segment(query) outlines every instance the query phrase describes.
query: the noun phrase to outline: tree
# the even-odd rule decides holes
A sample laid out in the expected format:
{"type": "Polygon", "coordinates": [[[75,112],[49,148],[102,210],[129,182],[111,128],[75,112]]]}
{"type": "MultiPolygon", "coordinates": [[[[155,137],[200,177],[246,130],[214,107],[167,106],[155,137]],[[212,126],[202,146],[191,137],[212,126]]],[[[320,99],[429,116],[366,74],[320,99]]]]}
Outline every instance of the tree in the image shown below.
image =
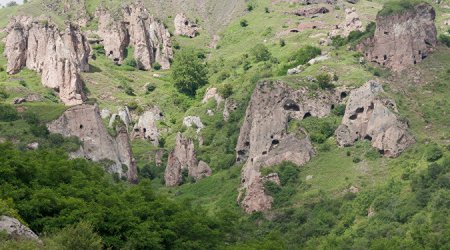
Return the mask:
{"type": "Polygon", "coordinates": [[[272,57],[270,52],[266,46],[262,44],[258,44],[254,46],[256,47],[252,47],[251,54],[254,58],[256,62],[267,61],[271,59],[271,57],[272,57]]]}
{"type": "Polygon", "coordinates": [[[7,7],[11,7],[19,5],[14,1],[11,1],[7,3],[6,6],[7,7]]]}
{"type": "Polygon", "coordinates": [[[56,249],[78,249],[93,250],[102,249],[102,240],[100,236],[96,233],[95,233],[93,228],[90,223],[84,222],[80,222],[74,225],[68,226],[63,229],[55,235],[53,239],[51,240],[50,245],[56,249]]]}
{"type": "Polygon", "coordinates": [[[175,54],[174,62],[172,66],[172,71],[171,75],[174,86],[181,92],[190,96],[195,96],[197,89],[203,86],[208,83],[207,76],[207,68],[203,61],[198,57],[198,53],[193,49],[184,49],[175,54]]]}

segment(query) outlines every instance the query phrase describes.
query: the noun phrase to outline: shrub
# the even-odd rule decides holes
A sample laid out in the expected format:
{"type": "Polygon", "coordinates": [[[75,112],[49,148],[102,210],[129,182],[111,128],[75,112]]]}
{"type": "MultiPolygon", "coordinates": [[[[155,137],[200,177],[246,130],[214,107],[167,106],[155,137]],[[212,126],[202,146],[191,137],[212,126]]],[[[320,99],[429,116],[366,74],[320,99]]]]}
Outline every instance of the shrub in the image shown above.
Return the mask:
{"type": "Polygon", "coordinates": [[[49,244],[51,249],[78,249],[93,250],[102,249],[102,240],[100,236],[95,232],[91,224],[84,222],[80,222],[76,224],[68,226],[59,231],[56,235],[52,237],[49,244]]]}
{"type": "Polygon", "coordinates": [[[138,64],[136,60],[133,58],[128,58],[130,59],[126,59],[124,62],[124,65],[134,68],[137,68],[138,64]]]}
{"type": "Polygon", "coordinates": [[[130,109],[128,110],[136,110],[138,108],[138,104],[134,101],[128,104],[127,103],[127,107],[130,109]]]}
{"type": "Polygon", "coordinates": [[[49,132],[46,126],[42,124],[38,124],[30,127],[30,130],[33,135],[37,137],[46,138],[49,133],[49,132]]]}
{"type": "Polygon", "coordinates": [[[270,13],[270,11],[268,7],[265,7],[264,11],[265,9],[265,13],[270,13]]]}
{"type": "Polygon", "coordinates": [[[255,62],[267,61],[271,59],[271,57],[272,57],[270,52],[266,46],[262,44],[256,44],[252,49],[250,53],[254,58],[255,62]]]}
{"type": "Polygon", "coordinates": [[[9,94],[7,93],[5,88],[4,87],[0,87],[0,99],[7,99],[9,96],[9,94]]]}
{"type": "Polygon", "coordinates": [[[329,89],[334,88],[334,86],[331,82],[331,78],[329,74],[327,73],[322,73],[317,76],[316,75],[316,79],[318,83],[320,88],[323,89],[329,89]]]}
{"type": "Polygon", "coordinates": [[[6,6],[7,7],[13,7],[18,5],[17,2],[13,1],[11,1],[7,3],[6,6]]]}
{"type": "Polygon", "coordinates": [[[450,36],[442,34],[440,34],[439,37],[439,41],[448,47],[450,47],[450,36]]]}
{"type": "Polygon", "coordinates": [[[335,107],[332,111],[333,114],[337,116],[343,116],[345,113],[346,105],[344,104],[340,104],[336,106],[335,107]]]}
{"type": "Polygon", "coordinates": [[[157,62],[155,64],[154,62],[153,69],[155,70],[159,70],[163,67],[157,62]]]}
{"type": "Polygon", "coordinates": [[[246,19],[242,19],[241,21],[240,19],[240,26],[243,27],[247,27],[248,25],[248,21],[246,19]]]}
{"type": "Polygon", "coordinates": [[[27,85],[26,81],[22,80],[20,80],[19,83],[21,86],[26,87],[27,87],[27,85]]]}
{"type": "Polygon", "coordinates": [[[133,88],[129,86],[125,86],[124,88],[124,92],[128,95],[131,96],[135,96],[134,90],[133,88]]]}
{"type": "Polygon", "coordinates": [[[10,105],[2,104],[0,104],[0,121],[8,122],[17,120],[19,117],[18,113],[14,107],[10,105]]]}
{"type": "Polygon", "coordinates": [[[280,39],[280,47],[284,47],[286,44],[285,40],[284,39],[280,39]]]}
{"type": "Polygon", "coordinates": [[[443,153],[439,146],[436,144],[432,144],[428,146],[425,153],[426,157],[426,160],[430,162],[433,162],[439,159],[443,156],[443,153]]]}
{"type": "Polygon", "coordinates": [[[247,7],[247,11],[251,12],[254,8],[253,4],[248,4],[247,7]]]}
{"type": "Polygon", "coordinates": [[[233,86],[229,83],[225,83],[227,84],[223,84],[219,89],[219,93],[222,97],[226,99],[226,98],[230,97],[233,93],[233,86]]]}
{"type": "Polygon", "coordinates": [[[156,86],[152,83],[148,83],[146,86],[146,94],[148,94],[152,92],[156,89],[156,86]]]}
{"type": "Polygon", "coordinates": [[[200,87],[204,86],[208,82],[207,73],[207,68],[201,59],[198,58],[198,53],[193,49],[184,49],[179,52],[175,54],[174,62],[172,66],[172,71],[171,75],[174,86],[181,92],[190,96],[195,96],[196,90],[200,87]]]}
{"type": "Polygon", "coordinates": [[[345,45],[346,43],[346,39],[342,37],[339,35],[337,36],[332,38],[332,46],[336,47],[340,47],[345,45]]]}

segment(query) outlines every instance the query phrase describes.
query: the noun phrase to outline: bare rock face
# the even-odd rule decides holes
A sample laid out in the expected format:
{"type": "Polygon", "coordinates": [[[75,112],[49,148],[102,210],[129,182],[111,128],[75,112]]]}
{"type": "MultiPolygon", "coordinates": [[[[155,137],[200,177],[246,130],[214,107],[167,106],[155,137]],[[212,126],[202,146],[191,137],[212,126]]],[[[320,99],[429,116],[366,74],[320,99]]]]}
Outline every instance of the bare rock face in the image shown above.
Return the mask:
{"type": "Polygon", "coordinates": [[[19,221],[16,219],[12,217],[6,216],[1,216],[0,219],[0,232],[2,231],[6,231],[7,235],[12,238],[15,239],[28,239],[35,240],[40,242],[40,241],[37,235],[30,229],[24,225],[19,221]]]}
{"type": "Polygon", "coordinates": [[[183,119],[183,125],[187,127],[195,127],[197,133],[201,133],[199,132],[204,128],[204,124],[201,121],[200,117],[196,116],[188,116],[183,119]]]}
{"type": "Polygon", "coordinates": [[[61,101],[67,105],[74,105],[81,104],[85,98],[82,88],[82,81],[80,75],[80,71],[89,71],[88,59],[90,50],[87,40],[78,28],[68,22],[66,29],[63,33],[54,25],[48,23],[48,20],[34,20],[30,17],[19,16],[11,19],[7,29],[5,53],[8,60],[7,70],[8,74],[14,74],[20,71],[24,67],[38,72],[42,74],[42,82],[44,86],[52,88],[58,91],[61,101]]]}
{"type": "Polygon", "coordinates": [[[158,146],[160,133],[157,127],[157,121],[163,119],[163,114],[159,108],[160,107],[155,107],[143,113],[139,118],[138,123],[134,126],[132,134],[133,139],[139,138],[144,139],[148,139],[154,146],[158,146]]]}
{"type": "Polygon", "coordinates": [[[335,37],[339,35],[343,37],[347,37],[350,33],[350,32],[358,30],[363,32],[363,25],[357,13],[355,8],[348,8],[346,9],[345,10],[345,21],[337,26],[336,29],[332,30],[329,35],[331,37],[335,37]]]}
{"type": "Polygon", "coordinates": [[[432,6],[426,3],[420,3],[410,10],[387,16],[382,16],[378,15],[376,21],[376,28],[374,36],[362,42],[358,48],[365,56],[368,61],[372,61],[396,71],[400,71],[425,59],[432,51],[437,42],[436,35],[437,33],[435,25],[435,12],[432,6]]]}
{"type": "Polygon", "coordinates": [[[202,103],[207,103],[209,100],[214,99],[216,101],[217,105],[221,105],[219,104],[223,101],[223,97],[218,93],[218,89],[216,88],[208,88],[206,92],[202,101],[202,103]]]}
{"type": "Polygon", "coordinates": [[[318,14],[325,14],[329,12],[329,9],[325,7],[309,7],[307,8],[303,8],[299,10],[293,12],[293,14],[297,15],[298,16],[310,16],[318,14]]]}
{"type": "Polygon", "coordinates": [[[180,14],[177,14],[174,20],[175,32],[176,35],[186,36],[192,38],[194,38],[198,33],[198,28],[197,24],[193,22],[183,13],[178,13],[180,14]]]}
{"type": "Polygon", "coordinates": [[[273,199],[264,192],[264,182],[268,177],[261,176],[261,168],[270,167],[288,161],[300,166],[308,162],[315,153],[312,145],[307,135],[302,130],[292,134],[287,132],[290,119],[303,119],[310,116],[323,117],[329,114],[336,103],[340,102],[340,94],[334,91],[326,92],[318,92],[314,98],[307,88],[303,87],[297,90],[292,89],[282,82],[263,82],[256,87],[247,110],[244,122],[241,128],[236,150],[237,154],[237,162],[245,163],[242,173],[242,184],[238,200],[246,212],[263,211],[271,208],[273,199]]]}
{"type": "Polygon", "coordinates": [[[101,9],[97,10],[96,15],[99,20],[99,29],[97,33],[101,38],[107,55],[117,63],[121,64],[125,57],[125,51],[128,46],[134,47],[134,56],[140,69],[146,70],[150,70],[155,63],[159,63],[163,69],[170,69],[170,61],[173,57],[172,42],[171,44],[170,34],[161,22],[152,17],[141,2],[137,2],[122,9],[119,19],[112,16],[110,10],[101,9]]]}
{"type": "Polygon", "coordinates": [[[336,137],[337,141],[340,146],[348,146],[353,145],[356,140],[362,140],[364,139],[372,141],[372,146],[376,148],[384,155],[390,157],[396,157],[416,141],[408,131],[408,127],[407,123],[401,120],[398,116],[395,102],[379,95],[383,92],[382,85],[375,81],[370,81],[363,86],[355,90],[351,91],[344,116],[341,124],[336,131],[336,137]]]}
{"type": "Polygon", "coordinates": [[[121,177],[126,177],[130,183],[137,183],[137,170],[129,142],[128,134],[125,127],[118,128],[118,134],[116,138],[112,137],[104,126],[97,106],[87,105],[79,105],[71,108],[66,111],[56,120],[47,125],[49,132],[61,134],[66,137],[75,136],[79,138],[83,143],[79,150],[71,156],[84,159],[85,158],[94,161],[108,160],[112,162],[109,167],[109,172],[116,173],[121,177]]]}
{"type": "Polygon", "coordinates": [[[164,177],[165,177],[165,186],[176,186],[182,184],[183,180],[183,171],[187,171],[188,176],[192,176],[195,180],[199,180],[212,174],[212,170],[210,168],[206,163],[202,161],[198,162],[196,156],[193,140],[184,138],[181,133],[178,133],[176,139],[176,144],[174,149],[169,155],[164,177]]]}

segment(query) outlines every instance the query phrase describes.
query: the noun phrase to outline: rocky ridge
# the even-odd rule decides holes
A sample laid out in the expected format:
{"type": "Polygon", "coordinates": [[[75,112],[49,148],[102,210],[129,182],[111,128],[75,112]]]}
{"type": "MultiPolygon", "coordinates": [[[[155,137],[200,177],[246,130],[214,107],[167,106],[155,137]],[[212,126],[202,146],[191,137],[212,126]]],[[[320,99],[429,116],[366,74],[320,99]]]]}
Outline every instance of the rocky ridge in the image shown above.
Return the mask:
{"type": "Polygon", "coordinates": [[[81,79],[80,72],[89,70],[88,58],[90,52],[90,48],[86,38],[76,26],[67,22],[65,31],[60,31],[58,27],[46,19],[35,19],[25,16],[17,16],[11,19],[6,30],[8,34],[6,38],[5,54],[8,60],[7,69],[7,74],[15,74],[25,67],[42,74],[42,84],[57,91],[62,102],[67,105],[75,105],[83,103],[86,97],[83,91],[83,84],[81,79]]]}
{"type": "Polygon", "coordinates": [[[108,160],[108,171],[119,175],[119,177],[124,177],[130,182],[135,183],[138,181],[135,161],[132,152],[127,129],[123,126],[116,127],[117,135],[115,138],[110,135],[103,124],[98,107],[95,105],[89,105],[83,104],[71,108],[66,111],[56,120],[47,125],[48,129],[51,133],[57,133],[67,137],[72,136],[78,137],[83,144],[80,147],[80,149],[71,155],[72,157],[88,159],[94,161],[108,160]]]}
{"type": "Polygon", "coordinates": [[[273,166],[288,161],[300,166],[308,162],[315,153],[309,138],[302,130],[292,134],[288,133],[289,122],[293,119],[301,120],[310,116],[321,117],[326,117],[341,99],[339,91],[319,91],[316,97],[309,95],[309,91],[305,86],[295,90],[280,82],[264,82],[257,85],[247,109],[244,122],[241,128],[236,150],[238,163],[245,163],[242,172],[241,188],[238,200],[247,213],[270,209],[273,199],[264,192],[264,181],[268,179],[261,175],[261,168],[273,166]]]}

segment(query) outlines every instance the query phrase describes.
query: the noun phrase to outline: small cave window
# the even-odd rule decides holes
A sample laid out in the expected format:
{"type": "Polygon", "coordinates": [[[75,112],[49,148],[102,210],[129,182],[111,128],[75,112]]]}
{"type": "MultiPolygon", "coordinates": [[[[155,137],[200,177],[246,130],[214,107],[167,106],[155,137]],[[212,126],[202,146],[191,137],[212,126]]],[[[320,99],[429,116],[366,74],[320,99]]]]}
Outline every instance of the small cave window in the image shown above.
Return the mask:
{"type": "Polygon", "coordinates": [[[245,151],[241,150],[240,149],[237,153],[239,154],[237,155],[245,155],[245,151]]]}
{"type": "Polygon", "coordinates": [[[109,55],[113,55],[113,51],[111,51],[110,50],[109,55]]]}
{"type": "Polygon", "coordinates": [[[283,107],[285,110],[294,111],[299,111],[300,109],[299,105],[292,100],[290,99],[288,99],[285,103],[283,107]]]}
{"type": "Polygon", "coordinates": [[[428,57],[427,56],[426,54],[422,54],[421,57],[422,61],[423,60],[428,57]]]}
{"type": "Polygon", "coordinates": [[[293,29],[289,31],[292,33],[298,33],[300,31],[296,29],[293,29]]]}
{"type": "Polygon", "coordinates": [[[81,129],[83,129],[83,125],[81,123],[79,127],[81,129]]]}
{"type": "Polygon", "coordinates": [[[357,118],[357,114],[354,114],[350,116],[349,119],[352,120],[356,120],[357,118]]]}
{"type": "Polygon", "coordinates": [[[115,62],[119,62],[120,59],[118,58],[114,58],[113,61],[115,62]]]}
{"type": "Polygon", "coordinates": [[[384,60],[387,60],[387,55],[384,55],[383,59],[384,57],[384,60]]]}
{"type": "Polygon", "coordinates": [[[279,140],[275,139],[273,140],[272,141],[272,145],[278,145],[279,144],[279,140]]]}
{"type": "Polygon", "coordinates": [[[186,21],[185,20],[184,25],[188,26],[186,25],[189,25],[189,23],[190,22],[186,21]]]}
{"type": "Polygon", "coordinates": [[[364,111],[364,107],[360,107],[356,109],[356,113],[363,113],[364,111]]]}
{"type": "Polygon", "coordinates": [[[365,140],[372,141],[372,137],[370,135],[366,135],[364,138],[365,140]]]}
{"type": "Polygon", "coordinates": [[[375,59],[378,59],[378,56],[375,56],[375,59]]]}
{"type": "Polygon", "coordinates": [[[375,103],[371,102],[368,108],[370,110],[374,109],[374,104],[375,103]]]}
{"type": "Polygon", "coordinates": [[[340,96],[342,100],[343,99],[347,97],[347,93],[345,92],[341,92],[340,96]]]}
{"type": "Polygon", "coordinates": [[[379,153],[383,155],[385,154],[385,152],[382,148],[380,151],[379,149],[379,153]]]}
{"type": "Polygon", "coordinates": [[[159,116],[163,117],[164,116],[162,112],[161,113],[160,111],[159,116]]]}
{"type": "Polygon", "coordinates": [[[246,146],[250,146],[250,142],[247,141],[247,143],[246,141],[244,145],[246,146]]]}
{"type": "Polygon", "coordinates": [[[262,154],[262,155],[266,155],[267,153],[267,151],[263,151],[262,154]]]}
{"type": "Polygon", "coordinates": [[[384,33],[385,35],[389,35],[389,32],[385,31],[384,33]]]}
{"type": "Polygon", "coordinates": [[[309,117],[311,117],[311,113],[309,112],[308,112],[304,114],[303,119],[305,119],[309,117]]]}
{"type": "Polygon", "coordinates": [[[414,64],[417,64],[417,62],[418,61],[414,60],[414,64]]]}
{"type": "Polygon", "coordinates": [[[146,133],[147,131],[147,129],[145,128],[143,128],[143,132],[146,133]]]}
{"type": "Polygon", "coordinates": [[[335,105],[333,103],[331,106],[332,111],[335,107],[335,105]]]}
{"type": "Polygon", "coordinates": [[[419,56],[420,55],[422,54],[420,49],[418,52],[419,56]]]}

